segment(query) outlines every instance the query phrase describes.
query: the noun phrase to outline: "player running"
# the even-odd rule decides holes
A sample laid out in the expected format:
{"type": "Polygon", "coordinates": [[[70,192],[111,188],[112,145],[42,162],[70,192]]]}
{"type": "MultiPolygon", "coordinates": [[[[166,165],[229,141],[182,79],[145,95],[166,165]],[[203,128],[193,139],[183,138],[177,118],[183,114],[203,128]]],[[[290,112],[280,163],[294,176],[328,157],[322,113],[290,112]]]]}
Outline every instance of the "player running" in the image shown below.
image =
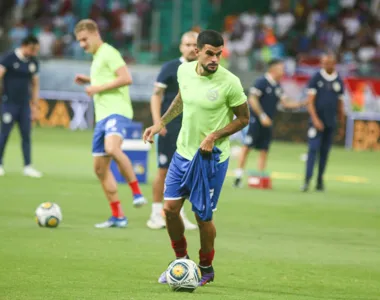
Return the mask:
{"type": "MultiPolygon", "coordinates": [[[[166,217],[166,225],[173,249],[177,258],[188,257],[186,239],[184,233],[184,227],[180,212],[185,199],[189,198],[192,202],[200,232],[200,238],[199,265],[202,273],[201,286],[214,280],[214,270],[212,264],[215,252],[214,247],[214,240],[217,232],[211,214],[204,219],[204,212],[215,210],[217,205],[228,166],[230,151],[229,136],[245,127],[249,121],[249,111],[245,94],[239,79],[229,71],[219,65],[220,59],[224,44],[222,36],[217,31],[207,30],[200,33],[197,40],[197,46],[196,53],[199,61],[182,64],[178,70],[179,93],[173,101],[170,107],[159,122],[148,128],[144,133],[144,141],[153,142],[153,136],[158,133],[179,114],[183,112],[182,126],[177,142],[177,149],[170,164],[165,182],[166,188],[164,192],[164,209],[166,217]],[[193,159],[204,156],[203,160],[212,164],[218,161],[217,155],[221,151],[219,161],[212,171],[213,175],[210,182],[196,178],[195,184],[189,187],[182,186],[189,181],[183,176],[188,174],[189,169],[193,169],[194,163],[193,159]],[[195,209],[198,203],[207,203],[202,211],[195,209]],[[201,186],[209,186],[209,190],[200,191],[201,186]],[[213,162],[207,160],[212,157],[213,162]],[[232,120],[235,114],[236,119],[232,120]]],[[[159,278],[159,283],[166,283],[165,271],[159,278]]]]}
{"type": "MultiPolygon", "coordinates": [[[[151,111],[153,119],[153,123],[156,124],[160,122],[161,117],[167,110],[177,94],[179,89],[178,85],[177,76],[178,67],[184,62],[188,62],[196,60],[195,50],[198,33],[194,32],[187,32],[182,37],[180,47],[182,55],[179,59],[175,59],[168,62],[163,65],[156,81],[153,94],[151,98],[151,111]]],[[[151,216],[146,225],[152,229],[160,229],[165,228],[165,221],[162,215],[163,203],[164,183],[170,162],[176,150],[176,143],[181,127],[182,113],[175,118],[160,131],[157,137],[157,154],[158,170],[153,185],[153,199],[151,216]]],[[[192,230],[197,229],[196,225],[191,223],[187,218],[182,207],[181,214],[184,223],[185,229],[192,230]]]]}
{"type": "Polygon", "coordinates": [[[268,153],[272,139],[272,130],[273,120],[277,110],[277,106],[279,102],[284,108],[292,109],[299,108],[306,105],[306,102],[298,102],[288,101],[279,82],[283,78],[285,71],[284,64],[281,60],[275,59],[269,62],[267,74],[257,79],[254,85],[250,90],[249,102],[251,109],[251,115],[249,128],[244,140],[244,144],[241,151],[238,166],[235,172],[236,177],[234,183],[234,187],[240,187],[248,155],[252,147],[259,151],[258,166],[258,171],[263,172],[266,167],[268,153]]]}
{"type": "Polygon", "coordinates": [[[131,162],[121,149],[121,145],[126,132],[126,128],[133,117],[133,112],[128,87],[132,82],[128,69],[119,52],[108,44],[103,42],[98,30],[97,24],[92,20],[86,19],[79,22],[75,28],[75,35],[81,46],[86,52],[93,55],[90,77],[83,75],[77,75],[74,80],[78,84],[91,84],[86,89],[87,94],[94,97],[96,124],[93,137],[92,149],[94,160],[94,169],[111,207],[112,215],[106,222],[94,225],[98,228],[119,227],[125,227],[128,221],[123,212],[119,199],[116,181],[110,169],[110,165],[112,158],[117,164],[120,171],[128,182],[133,194],[133,203],[135,207],[139,207],[147,203],[140,190],[131,162]]]}
{"type": "Polygon", "coordinates": [[[336,117],[338,116],[340,122],[344,122],[344,104],[343,100],[344,92],[344,84],[336,70],[336,58],[334,54],[325,54],[321,59],[322,69],[311,78],[308,85],[308,101],[309,99],[308,111],[310,115],[310,126],[308,132],[308,157],[306,165],[306,169],[305,182],[301,189],[304,192],[308,191],[311,178],[312,178],[314,166],[317,155],[319,156],[319,165],[316,189],[318,191],[324,191],[324,186],[323,177],[328,159],[328,155],[333,142],[334,132],[337,126],[336,117]]]}
{"type": "Polygon", "coordinates": [[[0,62],[0,80],[3,79],[3,90],[1,111],[0,146],[0,176],[4,176],[5,172],[3,165],[3,157],[6,144],[11,131],[15,122],[17,122],[19,127],[22,140],[22,148],[24,163],[23,175],[35,178],[42,178],[42,173],[33,168],[31,164],[31,121],[37,119],[38,112],[39,90],[39,78],[38,74],[39,68],[39,64],[36,58],[39,50],[39,42],[37,38],[33,36],[28,36],[22,42],[21,47],[4,56],[0,62]]]}

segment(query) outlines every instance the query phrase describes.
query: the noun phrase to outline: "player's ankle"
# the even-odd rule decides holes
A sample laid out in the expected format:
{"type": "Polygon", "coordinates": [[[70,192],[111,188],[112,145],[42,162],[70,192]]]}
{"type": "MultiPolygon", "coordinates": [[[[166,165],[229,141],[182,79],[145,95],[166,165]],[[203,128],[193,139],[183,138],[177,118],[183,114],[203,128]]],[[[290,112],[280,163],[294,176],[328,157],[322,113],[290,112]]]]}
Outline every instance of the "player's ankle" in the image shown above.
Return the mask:
{"type": "Polygon", "coordinates": [[[240,168],[237,168],[235,171],[235,176],[236,178],[240,178],[243,177],[244,173],[244,169],[240,168]]]}
{"type": "Polygon", "coordinates": [[[152,205],[152,213],[155,214],[160,215],[162,211],[163,207],[163,204],[160,202],[153,202],[152,205]]]}

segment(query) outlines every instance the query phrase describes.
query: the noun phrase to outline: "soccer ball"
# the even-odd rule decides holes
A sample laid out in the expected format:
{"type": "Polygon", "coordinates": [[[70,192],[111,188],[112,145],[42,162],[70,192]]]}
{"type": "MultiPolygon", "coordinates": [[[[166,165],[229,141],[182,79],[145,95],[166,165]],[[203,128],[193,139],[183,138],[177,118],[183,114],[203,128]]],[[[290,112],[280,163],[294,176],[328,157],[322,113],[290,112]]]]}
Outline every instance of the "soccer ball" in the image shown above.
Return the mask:
{"type": "Polygon", "coordinates": [[[197,288],[201,278],[201,274],[199,269],[196,263],[189,259],[177,259],[170,264],[167,269],[166,273],[166,277],[168,284],[173,291],[182,292],[193,292],[197,288]]]}
{"type": "Polygon", "coordinates": [[[38,206],[35,213],[36,217],[36,221],[40,227],[48,227],[53,228],[57,227],[62,220],[62,215],[60,207],[55,203],[49,202],[44,202],[38,206]]]}

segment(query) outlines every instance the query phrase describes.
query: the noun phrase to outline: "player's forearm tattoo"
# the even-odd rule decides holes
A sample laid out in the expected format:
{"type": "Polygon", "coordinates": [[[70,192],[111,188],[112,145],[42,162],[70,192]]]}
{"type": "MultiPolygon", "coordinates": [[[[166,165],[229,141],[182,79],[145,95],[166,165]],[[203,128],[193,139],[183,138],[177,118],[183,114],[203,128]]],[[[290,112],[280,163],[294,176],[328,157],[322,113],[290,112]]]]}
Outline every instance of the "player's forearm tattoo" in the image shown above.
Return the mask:
{"type": "Polygon", "coordinates": [[[164,115],[162,116],[161,121],[162,125],[165,126],[170,122],[176,117],[183,112],[183,104],[182,99],[180,94],[179,92],[164,115]]]}
{"type": "Polygon", "coordinates": [[[232,108],[234,115],[235,113],[236,119],[234,120],[225,127],[215,132],[214,133],[215,140],[216,140],[227,137],[239,131],[249,124],[249,112],[248,103],[246,102],[241,105],[236,107],[232,108]]]}

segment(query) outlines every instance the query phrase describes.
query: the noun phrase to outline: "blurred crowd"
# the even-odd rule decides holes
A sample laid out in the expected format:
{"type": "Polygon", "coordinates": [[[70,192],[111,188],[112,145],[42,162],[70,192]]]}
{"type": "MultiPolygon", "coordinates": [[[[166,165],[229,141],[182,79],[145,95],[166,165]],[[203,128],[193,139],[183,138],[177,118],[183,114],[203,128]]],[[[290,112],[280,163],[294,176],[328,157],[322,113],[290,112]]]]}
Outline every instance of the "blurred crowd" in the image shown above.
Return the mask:
{"type": "Polygon", "coordinates": [[[109,42],[119,48],[127,60],[133,60],[131,48],[138,33],[140,38],[149,35],[152,7],[151,0],[83,0],[79,1],[71,0],[17,0],[15,15],[15,24],[9,33],[12,48],[16,48],[24,37],[31,33],[35,34],[39,38],[41,48],[40,52],[41,58],[60,57],[72,57],[80,59],[86,56],[75,41],[73,33],[75,25],[80,18],[90,18],[94,20],[98,23],[102,36],[109,42]]]}
{"type": "MultiPolygon", "coordinates": [[[[338,54],[340,61],[344,64],[357,66],[363,74],[375,71],[380,73],[380,0],[268,0],[270,7],[269,13],[259,15],[254,9],[257,5],[253,0],[251,9],[240,14],[225,16],[224,33],[227,47],[224,55],[230,65],[242,70],[260,70],[271,58],[285,58],[293,64],[313,63],[321,53],[330,50],[338,54]]],[[[80,49],[74,38],[73,32],[76,22],[83,18],[93,18],[98,24],[103,38],[117,47],[128,62],[134,61],[134,45],[139,44],[144,50],[150,51],[149,44],[154,4],[173,0],[14,0],[8,0],[16,2],[15,19],[9,33],[12,48],[17,47],[22,39],[31,32],[40,39],[42,58],[59,57],[73,57],[77,59],[85,58],[86,54],[80,49]],[[147,50],[143,47],[146,40],[147,50]]],[[[208,0],[215,7],[223,7],[223,2],[233,0],[208,0]]]]}
{"type": "Polygon", "coordinates": [[[244,69],[259,68],[272,58],[293,57],[297,62],[308,61],[313,62],[322,52],[333,51],[338,54],[341,62],[346,64],[357,63],[363,68],[363,72],[372,70],[374,66],[380,66],[380,0],[337,0],[333,1],[323,0],[300,0],[296,1],[286,0],[271,0],[271,13],[260,16],[253,9],[236,16],[227,16],[225,20],[225,33],[229,54],[236,59],[231,62],[237,64],[237,68],[244,69]]]}

